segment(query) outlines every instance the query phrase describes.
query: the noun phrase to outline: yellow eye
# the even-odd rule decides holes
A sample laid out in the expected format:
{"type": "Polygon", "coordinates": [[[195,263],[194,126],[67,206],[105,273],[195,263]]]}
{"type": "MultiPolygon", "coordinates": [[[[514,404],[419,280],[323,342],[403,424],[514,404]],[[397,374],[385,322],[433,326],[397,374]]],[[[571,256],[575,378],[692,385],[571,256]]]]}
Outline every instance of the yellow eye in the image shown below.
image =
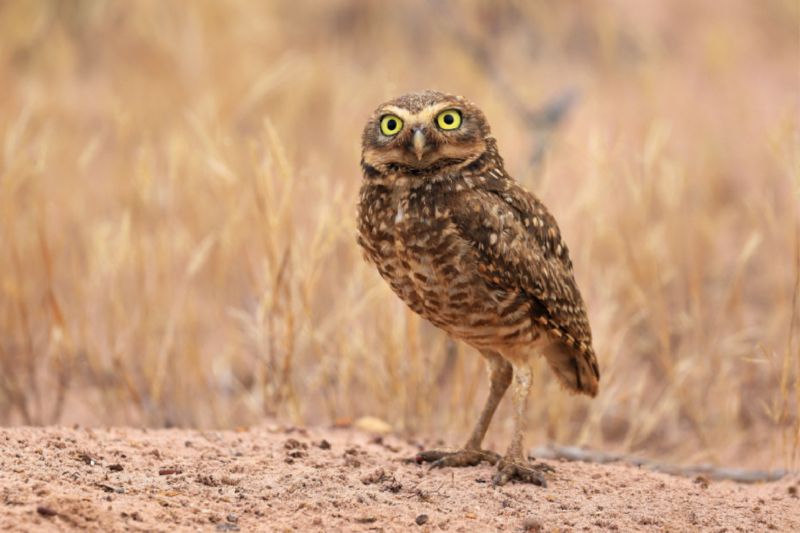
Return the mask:
{"type": "Polygon", "coordinates": [[[438,125],[441,129],[446,130],[453,130],[458,128],[461,124],[461,115],[459,111],[453,110],[447,110],[438,115],[437,120],[438,125]]]}
{"type": "Polygon", "coordinates": [[[391,136],[395,135],[402,129],[403,125],[402,120],[397,117],[393,115],[385,115],[381,120],[381,131],[384,135],[391,136]]]}

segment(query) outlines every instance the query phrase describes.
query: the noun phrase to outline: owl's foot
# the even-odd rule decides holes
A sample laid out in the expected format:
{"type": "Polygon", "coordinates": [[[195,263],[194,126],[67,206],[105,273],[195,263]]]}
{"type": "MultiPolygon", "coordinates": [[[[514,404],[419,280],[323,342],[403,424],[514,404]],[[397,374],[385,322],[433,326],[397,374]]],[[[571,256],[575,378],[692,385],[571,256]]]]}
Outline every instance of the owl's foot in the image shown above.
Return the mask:
{"type": "Polygon", "coordinates": [[[513,479],[517,479],[523,482],[529,483],[543,487],[547,486],[543,472],[556,472],[553,468],[548,465],[543,463],[539,463],[532,465],[525,460],[522,456],[512,457],[507,456],[502,459],[498,465],[499,474],[493,478],[493,486],[501,486],[513,479]]]}
{"type": "Polygon", "coordinates": [[[482,450],[463,450],[455,452],[449,452],[434,450],[422,452],[416,456],[417,463],[428,462],[432,463],[430,468],[459,467],[478,466],[482,461],[486,461],[494,466],[500,459],[500,455],[494,452],[482,450]]]}

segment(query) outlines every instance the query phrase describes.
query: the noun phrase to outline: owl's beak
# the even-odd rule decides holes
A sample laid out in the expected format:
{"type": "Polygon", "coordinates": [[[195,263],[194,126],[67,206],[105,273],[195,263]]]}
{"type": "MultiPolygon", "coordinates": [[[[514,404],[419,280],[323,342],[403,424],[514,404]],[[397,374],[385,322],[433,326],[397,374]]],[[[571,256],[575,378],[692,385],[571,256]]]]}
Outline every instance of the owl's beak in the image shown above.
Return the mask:
{"type": "Polygon", "coordinates": [[[427,140],[425,135],[421,129],[419,129],[414,133],[412,142],[413,150],[418,160],[418,161],[422,159],[423,155],[428,151],[427,140]]]}

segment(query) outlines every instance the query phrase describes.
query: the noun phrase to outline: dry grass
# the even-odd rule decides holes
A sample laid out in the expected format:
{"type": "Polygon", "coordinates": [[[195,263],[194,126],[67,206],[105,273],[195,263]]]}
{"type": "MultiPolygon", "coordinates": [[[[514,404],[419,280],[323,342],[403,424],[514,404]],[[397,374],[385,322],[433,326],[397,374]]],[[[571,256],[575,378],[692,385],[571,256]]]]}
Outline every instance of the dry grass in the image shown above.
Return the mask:
{"type": "MultiPolygon", "coordinates": [[[[646,3],[596,2],[460,2],[456,18],[447,17],[440,1],[374,2],[363,1],[31,1],[0,4],[0,424],[96,423],[233,427],[276,415],[307,423],[327,423],[339,416],[377,415],[404,431],[424,431],[459,443],[482,401],[486,380],[479,358],[409,312],[362,259],[352,237],[358,187],[361,126],[377,104],[403,92],[431,88],[464,94],[484,108],[512,173],[538,193],[555,214],[566,237],[589,310],[604,379],[598,399],[569,398],[540,363],[532,401],[530,445],[547,440],[656,455],[685,462],[710,461],[795,468],[800,466],[798,281],[800,277],[800,152],[798,148],[800,11],[795,0],[663,1],[646,3]],[[581,96],[564,125],[548,136],[529,129],[501,81],[532,109],[571,87],[581,96]]],[[[505,402],[493,426],[491,445],[500,448],[510,423],[505,402]]]]}

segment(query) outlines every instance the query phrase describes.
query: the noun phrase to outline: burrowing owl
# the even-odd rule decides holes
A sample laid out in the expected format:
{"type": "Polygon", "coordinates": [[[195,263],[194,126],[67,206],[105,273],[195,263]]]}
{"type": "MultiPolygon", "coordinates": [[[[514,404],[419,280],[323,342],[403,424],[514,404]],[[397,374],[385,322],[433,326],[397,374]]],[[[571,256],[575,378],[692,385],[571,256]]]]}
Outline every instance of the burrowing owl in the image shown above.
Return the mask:
{"type": "Polygon", "coordinates": [[[514,477],[540,484],[543,478],[524,460],[522,442],[526,412],[526,401],[532,382],[530,360],[543,354],[565,389],[594,397],[598,391],[599,373],[584,303],[574,279],[571,261],[555,220],[538,198],[508,175],[483,112],[463,97],[427,91],[405,95],[381,105],[366,124],[362,140],[363,184],[360,193],[356,238],[368,261],[373,263],[397,295],[414,311],[449,334],[477,348],[488,363],[490,393],[477,424],[463,450],[448,454],[429,454],[434,467],[477,465],[482,460],[499,463],[494,483],[502,485],[514,477]],[[505,457],[480,450],[481,443],[497,405],[513,379],[514,435],[505,457]]]}

